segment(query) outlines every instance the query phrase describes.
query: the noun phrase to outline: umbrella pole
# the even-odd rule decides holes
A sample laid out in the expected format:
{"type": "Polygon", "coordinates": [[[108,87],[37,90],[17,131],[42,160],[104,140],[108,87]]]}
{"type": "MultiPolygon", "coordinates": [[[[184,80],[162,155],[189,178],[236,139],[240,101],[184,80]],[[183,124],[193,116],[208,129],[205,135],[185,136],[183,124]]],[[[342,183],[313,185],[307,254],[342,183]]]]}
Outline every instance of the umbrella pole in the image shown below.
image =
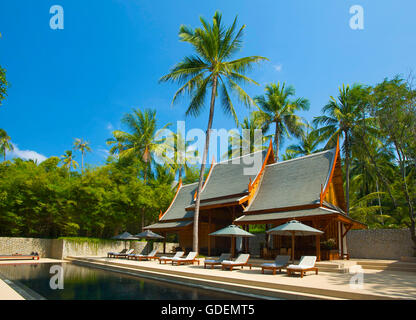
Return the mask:
{"type": "Polygon", "coordinates": [[[232,252],[232,256],[234,259],[235,255],[235,237],[231,237],[232,246],[232,250],[231,254],[232,252]]]}

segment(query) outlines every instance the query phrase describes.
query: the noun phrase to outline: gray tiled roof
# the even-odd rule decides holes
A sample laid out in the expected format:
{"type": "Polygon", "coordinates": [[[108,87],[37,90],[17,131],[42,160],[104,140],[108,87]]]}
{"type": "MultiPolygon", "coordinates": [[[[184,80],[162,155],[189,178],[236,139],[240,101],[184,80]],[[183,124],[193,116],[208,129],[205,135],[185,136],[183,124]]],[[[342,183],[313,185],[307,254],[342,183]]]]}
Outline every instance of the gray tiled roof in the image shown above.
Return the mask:
{"type": "Polygon", "coordinates": [[[253,201],[245,211],[254,211],[295,206],[309,204],[319,203],[319,197],[321,190],[321,185],[326,186],[335,156],[335,149],[330,150],[298,158],[273,164],[266,165],[263,178],[253,201]]]}
{"type": "Polygon", "coordinates": [[[163,216],[160,221],[184,219],[193,217],[194,213],[193,211],[186,211],[185,208],[193,203],[193,197],[199,183],[192,183],[194,184],[182,185],[176,197],[171,206],[163,216]]]}
{"type": "Polygon", "coordinates": [[[157,229],[166,229],[183,227],[188,226],[194,222],[192,221],[177,221],[173,222],[166,222],[160,223],[162,222],[157,223],[144,227],[144,229],[154,230],[157,229]]]}
{"type": "MultiPolygon", "coordinates": [[[[246,197],[248,197],[243,195],[238,195],[238,196],[227,198],[222,199],[218,199],[210,201],[202,202],[200,203],[200,207],[203,207],[209,205],[220,205],[231,203],[235,203],[239,201],[241,198],[246,197]]],[[[193,205],[187,207],[187,209],[194,208],[195,208],[195,204],[191,204],[193,205]]]]}
{"type": "Polygon", "coordinates": [[[201,194],[201,200],[203,200],[231,195],[239,194],[248,192],[248,186],[250,179],[254,180],[262,165],[268,151],[261,151],[254,153],[257,158],[253,158],[253,154],[252,154],[233,159],[215,164],[205,186],[201,194]]]}

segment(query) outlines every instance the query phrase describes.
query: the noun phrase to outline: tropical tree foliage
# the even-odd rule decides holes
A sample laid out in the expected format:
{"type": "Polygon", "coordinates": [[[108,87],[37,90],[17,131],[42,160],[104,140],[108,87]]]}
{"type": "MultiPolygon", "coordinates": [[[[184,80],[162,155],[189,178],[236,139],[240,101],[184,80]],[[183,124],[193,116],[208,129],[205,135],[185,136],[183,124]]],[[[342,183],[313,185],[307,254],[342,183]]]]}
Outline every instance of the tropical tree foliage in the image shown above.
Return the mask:
{"type": "Polygon", "coordinates": [[[6,159],[6,153],[14,150],[13,144],[11,143],[11,139],[10,137],[5,130],[1,129],[0,130],[0,155],[3,155],[4,162],[6,159]]]}
{"type": "Polygon", "coordinates": [[[274,135],[275,153],[276,159],[279,159],[279,148],[285,138],[290,138],[292,134],[295,137],[300,137],[305,127],[305,125],[302,119],[296,112],[309,109],[309,101],[304,98],[298,98],[292,101],[290,98],[295,95],[295,90],[293,86],[286,87],[286,83],[280,84],[279,82],[276,84],[274,83],[266,85],[265,91],[266,91],[265,95],[257,96],[255,97],[255,101],[259,106],[259,117],[264,131],[267,131],[272,124],[275,128],[274,135]]]}

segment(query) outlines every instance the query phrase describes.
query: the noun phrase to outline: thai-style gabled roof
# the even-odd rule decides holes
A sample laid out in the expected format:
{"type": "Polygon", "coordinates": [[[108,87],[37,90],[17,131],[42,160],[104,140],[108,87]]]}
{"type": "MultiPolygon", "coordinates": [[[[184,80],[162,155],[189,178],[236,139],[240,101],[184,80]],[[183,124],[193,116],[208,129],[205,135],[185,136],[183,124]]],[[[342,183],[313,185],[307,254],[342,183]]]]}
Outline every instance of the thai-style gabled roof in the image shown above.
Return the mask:
{"type": "Polygon", "coordinates": [[[253,199],[245,210],[245,213],[250,213],[268,211],[272,211],[277,208],[285,208],[316,204],[320,203],[320,196],[321,192],[329,182],[330,175],[336,158],[336,148],[318,153],[272,164],[266,166],[257,192],[253,199]]]}
{"type": "Polygon", "coordinates": [[[170,206],[160,218],[160,222],[178,220],[187,219],[191,219],[195,213],[192,211],[187,211],[184,209],[192,203],[193,203],[193,195],[199,183],[195,183],[184,185],[180,183],[178,189],[174,198],[170,206]]]}
{"type": "Polygon", "coordinates": [[[236,158],[214,164],[212,171],[208,177],[201,193],[201,202],[210,199],[220,198],[226,196],[243,195],[248,193],[248,183],[255,178],[263,163],[267,151],[264,150],[236,158]]]}
{"type": "MultiPolygon", "coordinates": [[[[327,215],[337,215],[337,219],[343,219],[348,222],[352,221],[343,210],[345,206],[343,194],[341,166],[338,142],[336,148],[290,160],[274,163],[274,158],[272,145],[266,150],[225,161],[212,165],[210,171],[201,191],[201,209],[206,210],[221,207],[242,205],[244,209],[244,215],[234,221],[240,224],[291,218],[327,215]],[[244,206],[248,201],[248,207],[244,206]]],[[[198,183],[183,185],[179,184],[176,194],[171,204],[164,214],[160,216],[159,223],[147,227],[144,229],[173,229],[187,227],[194,216],[195,196],[198,183]]]]}

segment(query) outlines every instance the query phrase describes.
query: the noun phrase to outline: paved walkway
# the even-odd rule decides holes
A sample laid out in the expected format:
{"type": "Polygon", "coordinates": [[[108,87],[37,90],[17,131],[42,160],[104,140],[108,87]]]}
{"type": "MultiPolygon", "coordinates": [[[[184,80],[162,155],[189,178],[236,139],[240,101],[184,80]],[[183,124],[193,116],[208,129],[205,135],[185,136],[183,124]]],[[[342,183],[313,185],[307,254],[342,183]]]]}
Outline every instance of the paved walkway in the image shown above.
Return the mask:
{"type": "Polygon", "coordinates": [[[24,298],[20,295],[7,284],[2,280],[0,278],[0,300],[24,300],[24,298]]]}
{"type": "Polygon", "coordinates": [[[313,272],[309,272],[302,278],[295,276],[290,277],[285,274],[272,275],[271,273],[261,274],[261,269],[254,267],[251,271],[247,268],[231,271],[223,271],[219,266],[214,269],[204,269],[202,258],[200,266],[196,265],[176,266],[160,264],[155,261],[136,261],[121,259],[90,257],[72,257],[80,260],[112,266],[131,268],[137,270],[153,272],[162,275],[178,276],[190,279],[206,280],[232,284],[250,286],[265,289],[289,291],[342,299],[416,299],[416,273],[369,270],[363,270],[363,287],[351,286],[350,282],[353,275],[348,273],[344,274],[340,273],[321,272],[317,275],[313,272]]]}

